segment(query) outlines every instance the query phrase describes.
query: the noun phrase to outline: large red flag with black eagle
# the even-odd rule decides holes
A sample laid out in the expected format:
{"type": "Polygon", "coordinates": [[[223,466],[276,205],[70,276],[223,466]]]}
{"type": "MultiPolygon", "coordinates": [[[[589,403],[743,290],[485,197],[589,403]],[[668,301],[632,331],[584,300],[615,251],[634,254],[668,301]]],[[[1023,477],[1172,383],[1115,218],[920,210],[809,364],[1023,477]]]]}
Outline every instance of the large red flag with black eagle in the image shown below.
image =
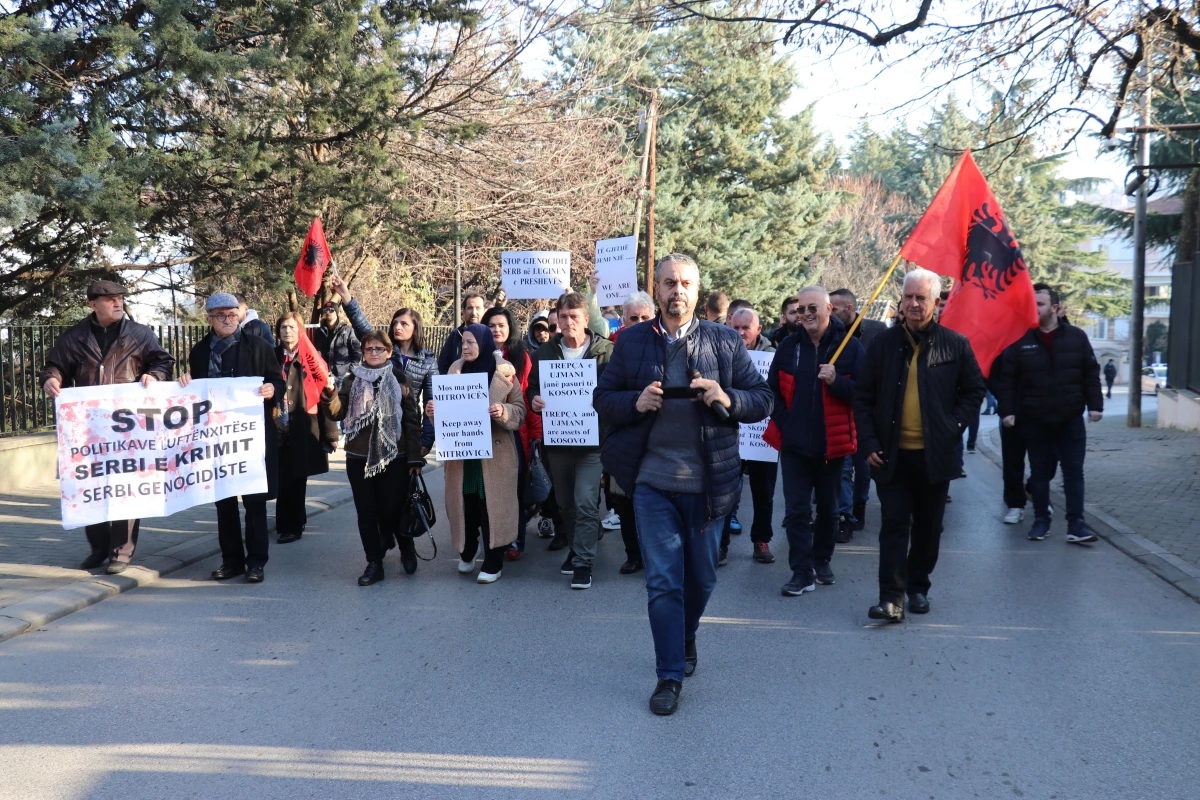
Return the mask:
{"type": "Polygon", "coordinates": [[[321,221],[318,216],[312,223],[304,241],[302,252],[295,269],[294,276],[296,284],[305,295],[311,297],[315,295],[320,288],[326,268],[332,262],[332,256],[326,241],[321,221]]]}
{"type": "Polygon", "coordinates": [[[967,149],[961,157],[902,248],[900,256],[936,273],[954,278],[954,286],[939,319],[941,324],[968,337],[985,378],[996,356],[1038,322],[1033,286],[1022,253],[984,176],[967,149]]]}

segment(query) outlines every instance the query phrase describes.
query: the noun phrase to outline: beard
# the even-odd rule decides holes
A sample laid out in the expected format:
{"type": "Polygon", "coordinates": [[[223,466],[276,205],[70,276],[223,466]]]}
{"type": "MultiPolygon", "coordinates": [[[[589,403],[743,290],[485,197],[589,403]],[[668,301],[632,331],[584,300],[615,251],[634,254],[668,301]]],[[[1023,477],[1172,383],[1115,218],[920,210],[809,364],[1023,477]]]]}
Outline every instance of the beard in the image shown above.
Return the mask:
{"type": "Polygon", "coordinates": [[[681,317],[687,312],[687,303],[686,299],[673,296],[667,299],[669,300],[663,305],[668,315],[674,317],[681,317]]]}

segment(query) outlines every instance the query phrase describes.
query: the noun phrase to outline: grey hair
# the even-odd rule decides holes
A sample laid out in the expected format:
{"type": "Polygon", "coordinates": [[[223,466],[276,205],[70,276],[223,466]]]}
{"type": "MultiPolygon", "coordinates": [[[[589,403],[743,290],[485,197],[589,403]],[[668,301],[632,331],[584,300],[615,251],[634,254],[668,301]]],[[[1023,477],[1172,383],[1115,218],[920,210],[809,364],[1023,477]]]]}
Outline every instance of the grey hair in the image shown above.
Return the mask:
{"type": "Polygon", "coordinates": [[[926,269],[918,267],[907,272],[904,277],[903,286],[907,286],[910,281],[917,281],[923,283],[930,292],[930,298],[940,296],[942,281],[942,276],[936,273],[926,269]]]}
{"type": "Polygon", "coordinates": [[[761,326],[761,318],[757,311],[752,307],[745,307],[737,309],[731,316],[729,321],[732,321],[744,314],[752,314],[755,320],[755,324],[761,326]]]}
{"type": "Polygon", "coordinates": [[[634,291],[624,301],[622,305],[623,309],[633,306],[644,306],[649,307],[652,311],[654,308],[654,302],[647,292],[639,291],[634,291]]]}
{"type": "Polygon", "coordinates": [[[698,271],[698,266],[692,257],[681,253],[670,253],[658,261],[656,265],[656,273],[662,269],[665,264],[672,263],[690,266],[698,271]]]}
{"type": "Polygon", "coordinates": [[[824,301],[829,304],[830,300],[830,296],[828,291],[823,286],[817,285],[811,285],[800,290],[797,294],[797,297],[807,292],[820,292],[824,297],[824,301]]]}

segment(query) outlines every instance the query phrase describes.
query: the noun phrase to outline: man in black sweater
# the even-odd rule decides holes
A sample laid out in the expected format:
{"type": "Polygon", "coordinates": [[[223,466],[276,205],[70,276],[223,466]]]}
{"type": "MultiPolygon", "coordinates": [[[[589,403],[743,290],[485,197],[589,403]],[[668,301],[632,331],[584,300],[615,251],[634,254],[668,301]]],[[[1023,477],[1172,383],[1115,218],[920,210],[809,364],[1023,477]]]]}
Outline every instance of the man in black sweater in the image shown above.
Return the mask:
{"type": "Polygon", "coordinates": [[[1034,286],[1040,326],[1030,330],[1004,351],[1002,371],[998,381],[999,412],[1004,426],[1011,427],[1018,422],[1028,449],[1035,518],[1028,535],[1029,540],[1044,541],[1050,529],[1049,483],[1060,463],[1062,467],[1068,529],[1067,542],[1082,544],[1096,541],[1096,536],[1083,519],[1084,491],[1083,463],[1086,450],[1086,432],[1083,420],[1085,407],[1091,423],[1102,419],[1103,399],[1100,382],[1100,368],[1086,333],[1060,319],[1059,295],[1051,286],[1040,283],[1034,286]]]}

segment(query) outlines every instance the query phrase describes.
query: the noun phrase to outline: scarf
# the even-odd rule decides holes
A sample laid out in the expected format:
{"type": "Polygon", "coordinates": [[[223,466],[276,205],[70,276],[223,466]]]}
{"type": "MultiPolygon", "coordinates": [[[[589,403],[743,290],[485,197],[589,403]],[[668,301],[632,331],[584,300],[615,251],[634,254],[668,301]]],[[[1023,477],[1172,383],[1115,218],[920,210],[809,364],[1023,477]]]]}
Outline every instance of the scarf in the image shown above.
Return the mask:
{"type": "Polygon", "coordinates": [[[351,366],[350,371],[356,378],[351,387],[348,410],[344,422],[344,430],[348,440],[369,429],[367,464],[364,476],[369,478],[382,472],[398,456],[398,443],[403,412],[402,403],[402,389],[393,372],[392,363],[376,368],[371,368],[363,364],[351,366]]]}
{"type": "Polygon", "coordinates": [[[484,325],[478,323],[467,326],[464,331],[472,334],[478,346],[479,353],[477,358],[473,361],[464,361],[462,368],[462,374],[468,374],[486,372],[489,388],[496,371],[496,362],[495,358],[496,344],[491,329],[484,325]]]}
{"type": "Polygon", "coordinates": [[[237,344],[240,337],[240,331],[235,331],[233,334],[223,339],[218,337],[214,331],[211,336],[209,366],[209,377],[222,377],[222,357],[227,350],[237,344]]]}

